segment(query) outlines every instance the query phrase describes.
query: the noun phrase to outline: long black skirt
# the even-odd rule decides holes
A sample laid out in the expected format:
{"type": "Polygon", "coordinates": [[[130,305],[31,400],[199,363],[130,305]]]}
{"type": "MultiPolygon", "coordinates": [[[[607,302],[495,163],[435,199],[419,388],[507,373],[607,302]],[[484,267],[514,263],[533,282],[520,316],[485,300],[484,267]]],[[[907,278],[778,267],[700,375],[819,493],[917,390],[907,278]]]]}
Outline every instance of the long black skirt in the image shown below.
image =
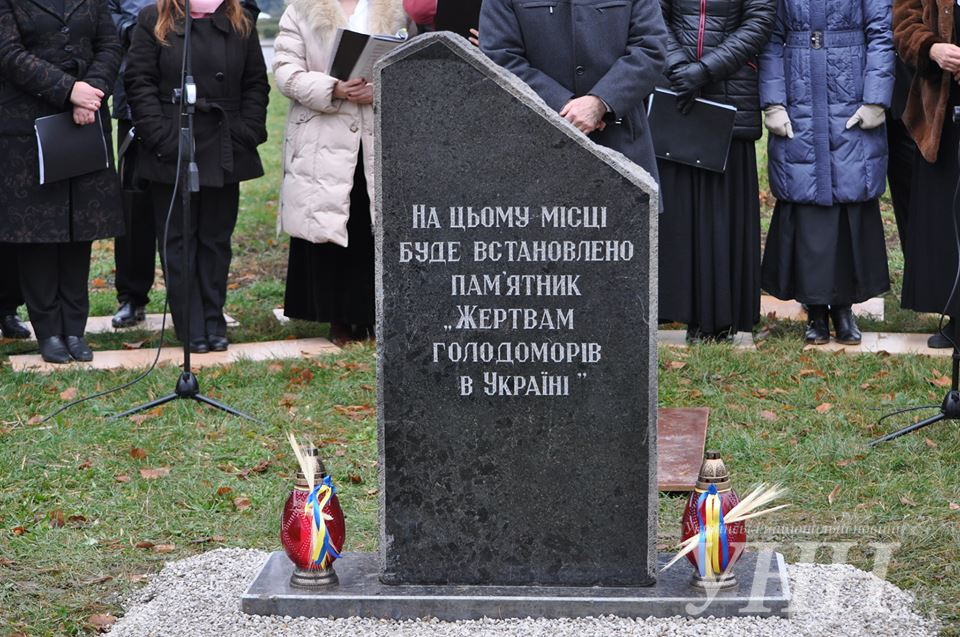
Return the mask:
{"type": "Polygon", "coordinates": [[[284,315],[294,319],[368,326],[375,323],[375,250],[370,219],[370,203],[366,185],[361,152],[358,158],[350,200],[350,213],[347,225],[348,248],[331,243],[319,244],[297,238],[291,238],[284,305],[284,315]]]}
{"type": "MultiPolygon", "coordinates": [[[[957,234],[960,230],[960,219],[955,223],[954,196],[960,171],[957,153],[960,146],[960,126],[953,124],[949,109],[945,119],[937,161],[932,164],[927,162],[919,152],[915,155],[904,257],[905,261],[902,296],[902,307],[922,312],[940,312],[944,310],[957,276],[958,262],[957,234]]],[[[955,293],[946,314],[960,317],[960,289],[955,293]]],[[[952,95],[951,104],[958,102],[952,95]]]]}
{"type": "Polygon", "coordinates": [[[675,321],[699,328],[704,332],[715,333],[732,327],[738,331],[750,331],[760,316],[760,238],[759,203],[755,145],[752,141],[734,140],[731,146],[726,170],[723,174],[703,170],[668,161],[658,160],[660,182],[664,200],[664,211],[659,218],[659,314],[661,321],[675,321]]]}
{"type": "Polygon", "coordinates": [[[762,288],[773,296],[785,300],[793,299],[810,305],[844,305],[859,303],[889,290],[889,283],[884,234],[878,199],[866,202],[822,206],[780,201],[775,206],[762,263],[762,288]]]}

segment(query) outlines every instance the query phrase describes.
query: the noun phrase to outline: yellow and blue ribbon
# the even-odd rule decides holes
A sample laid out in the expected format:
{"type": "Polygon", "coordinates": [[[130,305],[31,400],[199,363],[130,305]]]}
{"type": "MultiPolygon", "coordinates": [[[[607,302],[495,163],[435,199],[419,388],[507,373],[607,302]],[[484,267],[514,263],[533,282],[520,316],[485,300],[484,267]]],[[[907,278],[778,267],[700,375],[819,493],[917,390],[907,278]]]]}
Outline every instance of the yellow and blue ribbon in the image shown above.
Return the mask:
{"type": "Polygon", "coordinates": [[[700,495],[696,503],[699,528],[698,555],[698,566],[701,578],[715,578],[720,576],[725,570],[729,564],[729,540],[723,515],[721,499],[715,485],[710,485],[709,489],[700,495]]]}
{"type": "Polygon", "coordinates": [[[308,497],[304,511],[306,515],[312,518],[311,536],[311,561],[321,568],[327,568],[336,559],[341,556],[332,544],[323,514],[323,509],[335,494],[336,490],[329,475],[325,476],[321,482],[317,484],[308,497]]]}

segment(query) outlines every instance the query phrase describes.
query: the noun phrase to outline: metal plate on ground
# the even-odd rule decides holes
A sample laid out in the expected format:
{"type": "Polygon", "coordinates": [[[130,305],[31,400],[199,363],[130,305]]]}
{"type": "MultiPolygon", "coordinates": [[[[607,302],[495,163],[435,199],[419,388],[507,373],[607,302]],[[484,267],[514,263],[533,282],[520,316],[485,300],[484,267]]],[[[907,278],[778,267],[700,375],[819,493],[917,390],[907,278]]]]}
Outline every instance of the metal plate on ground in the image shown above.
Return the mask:
{"type": "Polygon", "coordinates": [[[695,486],[704,450],[710,408],[659,408],[658,413],[658,456],[657,461],[658,485],[659,491],[692,491],[695,486]]]}

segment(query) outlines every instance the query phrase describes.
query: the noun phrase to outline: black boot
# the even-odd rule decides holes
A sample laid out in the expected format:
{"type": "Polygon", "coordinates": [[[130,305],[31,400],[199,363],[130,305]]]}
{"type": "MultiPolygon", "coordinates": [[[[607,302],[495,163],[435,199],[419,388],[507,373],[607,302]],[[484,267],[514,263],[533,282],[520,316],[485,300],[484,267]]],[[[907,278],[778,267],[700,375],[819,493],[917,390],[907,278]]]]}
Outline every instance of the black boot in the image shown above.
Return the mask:
{"type": "Polygon", "coordinates": [[[861,332],[857,324],[853,315],[851,305],[836,305],[830,307],[830,316],[835,332],[835,340],[839,343],[846,345],[860,345],[862,338],[861,332]]]}
{"type": "Polygon", "coordinates": [[[17,339],[26,339],[30,337],[31,332],[15,313],[0,316],[0,333],[4,338],[17,339]]]}
{"type": "Polygon", "coordinates": [[[116,313],[113,317],[111,323],[114,328],[118,328],[129,327],[145,320],[145,308],[130,301],[125,301],[120,306],[116,313]]]}
{"type": "Polygon", "coordinates": [[[49,363],[64,364],[73,360],[63,340],[59,335],[40,339],[38,343],[40,354],[43,360],[49,363]]]}
{"type": "Polygon", "coordinates": [[[89,362],[93,360],[93,353],[83,337],[79,336],[65,336],[65,343],[69,353],[74,360],[81,362],[89,362]]]}
{"type": "Polygon", "coordinates": [[[930,348],[939,349],[952,348],[953,345],[950,339],[954,338],[953,319],[951,318],[943,327],[928,338],[927,345],[930,348]]]}
{"type": "Polygon", "coordinates": [[[828,343],[830,338],[826,305],[814,305],[810,304],[807,309],[808,319],[805,335],[806,342],[811,344],[820,345],[828,343]]]}

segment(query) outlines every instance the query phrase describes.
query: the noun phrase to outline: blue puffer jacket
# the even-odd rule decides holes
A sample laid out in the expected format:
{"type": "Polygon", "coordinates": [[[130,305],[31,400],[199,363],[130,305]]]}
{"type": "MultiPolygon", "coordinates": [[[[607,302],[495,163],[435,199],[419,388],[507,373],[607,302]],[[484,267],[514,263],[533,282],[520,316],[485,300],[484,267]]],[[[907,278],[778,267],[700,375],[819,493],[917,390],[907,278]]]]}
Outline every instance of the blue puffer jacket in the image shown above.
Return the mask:
{"type": "Polygon", "coordinates": [[[880,196],[885,188],[887,153],[885,126],[863,131],[859,126],[846,131],[845,124],[862,104],[876,104],[889,107],[894,83],[894,53],[891,22],[891,1],[884,0],[780,0],[778,21],[774,34],[760,57],[760,96],[762,108],[778,103],[786,106],[794,132],[793,140],[769,135],[769,175],[772,193],[780,200],[828,206],[832,204],[868,201],[880,196]]]}

